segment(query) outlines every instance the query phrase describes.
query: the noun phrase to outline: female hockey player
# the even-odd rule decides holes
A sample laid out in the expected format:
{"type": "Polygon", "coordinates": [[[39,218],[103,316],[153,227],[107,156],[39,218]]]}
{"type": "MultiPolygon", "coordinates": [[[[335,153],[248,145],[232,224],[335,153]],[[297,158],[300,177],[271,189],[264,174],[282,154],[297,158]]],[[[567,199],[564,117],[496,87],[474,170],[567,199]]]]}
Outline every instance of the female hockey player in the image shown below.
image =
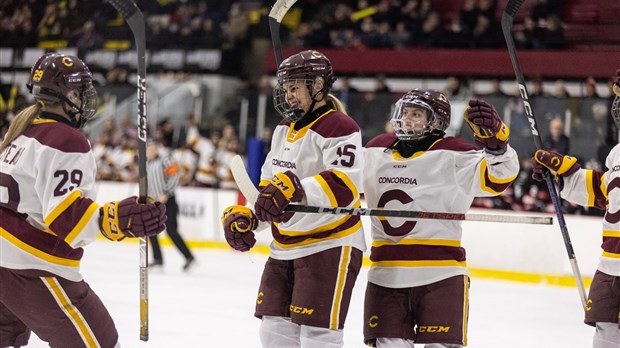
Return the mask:
{"type": "MultiPolygon", "coordinates": [[[[474,132],[477,148],[458,138],[444,136],[450,121],[450,105],[444,94],[436,91],[415,89],[404,95],[394,106],[391,119],[395,134],[384,134],[376,137],[367,144],[364,151],[364,193],[368,208],[466,213],[475,196],[495,196],[504,191],[518,175],[519,165],[516,152],[508,144],[509,131],[492,106],[481,100],[470,100],[465,119],[474,132]]],[[[364,323],[364,341],[371,346],[386,348],[414,347],[414,343],[423,343],[428,348],[448,347],[452,348],[466,346],[469,278],[466,267],[465,249],[461,246],[462,221],[388,218],[371,217],[372,247],[370,257],[371,261],[365,298],[364,323]]]]}
{"type": "Polygon", "coordinates": [[[0,347],[27,345],[31,330],[52,347],[119,347],[118,334],[111,316],[99,298],[83,279],[79,269],[84,246],[94,241],[99,233],[112,240],[153,235],[163,231],[166,219],[165,206],[158,203],[139,204],[135,196],[101,206],[94,202],[96,165],[89,142],[79,130],[84,123],[95,114],[97,96],[92,84],[92,76],[87,66],[77,57],[58,54],[46,54],[39,59],[32,68],[28,86],[37,103],[21,111],[13,121],[0,147],[0,347]]]}
{"type": "MultiPolygon", "coordinates": [[[[602,223],[603,233],[602,254],[590,288],[585,310],[585,323],[596,328],[593,340],[593,348],[615,348],[620,347],[620,144],[616,144],[611,150],[606,160],[607,171],[591,170],[581,168],[574,157],[543,149],[538,150],[532,159],[533,167],[532,177],[536,180],[540,181],[544,180],[544,175],[549,171],[553,174],[562,198],[579,205],[598,208],[606,211],[602,223]]],[[[616,126],[620,131],[620,70],[616,70],[613,88],[615,96],[611,112],[616,126]]]]}
{"type": "Polygon", "coordinates": [[[236,250],[247,251],[255,244],[254,232],[259,221],[270,223],[274,240],[271,244],[271,254],[265,266],[258,293],[255,316],[262,319],[260,337],[263,347],[343,347],[343,329],[354,284],[360,270],[365,243],[360,217],[348,216],[283,213],[286,207],[291,201],[320,206],[360,207],[359,189],[361,184],[362,150],[360,130],[354,120],[342,111],[340,102],[329,94],[334,78],[331,62],[320,52],[308,50],[294,55],[283,61],[277,71],[277,85],[274,91],[274,106],[284,118],[274,131],[270,151],[262,168],[259,199],[255,202],[254,210],[241,206],[228,207],[223,214],[222,219],[227,241],[236,250]]]}

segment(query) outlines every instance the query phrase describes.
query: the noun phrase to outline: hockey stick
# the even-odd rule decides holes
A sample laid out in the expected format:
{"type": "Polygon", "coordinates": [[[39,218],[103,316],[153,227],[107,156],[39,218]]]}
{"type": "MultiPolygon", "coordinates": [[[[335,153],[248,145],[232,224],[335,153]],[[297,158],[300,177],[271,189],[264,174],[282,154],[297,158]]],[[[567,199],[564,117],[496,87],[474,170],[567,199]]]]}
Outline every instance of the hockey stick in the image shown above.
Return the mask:
{"type": "MultiPolygon", "coordinates": [[[[289,212],[310,213],[344,215],[394,217],[424,219],[456,220],[469,221],[511,223],[534,224],[551,225],[554,220],[550,217],[516,216],[502,215],[478,214],[447,213],[443,212],[430,212],[395,210],[355,208],[333,207],[324,207],[297,205],[291,205],[286,206],[285,211],[289,212]]],[[[248,175],[242,158],[238,154],[231,160],[231,171],[239,189],[250,204],[254,204],[258,196],[259,192],[254,185],[248,175]]]]}
{"type": "MultiPolygon", "coordinates": [[[[530,127],[535,143],[537,149],[542,149],[542,141],[537,127],[536,120],[528,96],[524,78],[516,52],[515,44],[511,33],[514,17],[525,0],[509,0],[503,13],[501,23],[504,36],[512,64],[519,87],[521,98],[523,102],[525,111],[529,121],[530,127]]],[[[551,176],[547,175],[546,180],[547,185],[556,213],[556,214],[570,262],[575,280],[577,285],[583,307],[586,308],[586,304],[587,296],[571,241],[561,208],[561,201],[551,176]]]]}
{"type": "Polygon", "coordinates": [[[282,56],[282,52],[280,34],[280,24],[284,16],[297,0],[278,0],[273,6],[269,13],[269,25],[271,37],[275,55],[276,63],[276,68],[279,66],[283,59],[282,56]]]}
{"type": "MultiPolygon", "coordinates": [[[[136,44],[137,54],[137,85],[138,107],[137,127],[138,147],[139,202],[143,203],[147,202],[148,191],[146,165],[147,116],[146,113],[146,61],[145,24],[143,15],[134,2],[130,0],[109,0],[110,4],[121,14],[129,26],[133,33],[136,44]]],[[[140,257],[139,261],[140,275],[140,339],[147,342],[149,338],[148,305],[148,237],[141,237],[139,240],[139,249],[140,257]]]]}

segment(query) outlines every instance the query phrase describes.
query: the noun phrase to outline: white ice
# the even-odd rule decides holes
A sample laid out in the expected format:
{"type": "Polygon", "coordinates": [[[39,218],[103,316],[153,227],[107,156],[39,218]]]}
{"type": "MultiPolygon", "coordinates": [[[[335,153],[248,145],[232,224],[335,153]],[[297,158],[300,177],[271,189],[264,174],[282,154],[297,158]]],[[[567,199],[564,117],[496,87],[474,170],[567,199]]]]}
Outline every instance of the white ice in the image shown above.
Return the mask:
{"type": "MultiPolygon", "coordinates": [[[[243,253],[214,248],[194,250],[199,264],[188,273],[181,271],[183,259],[174,247],[164,247],[165,266],[163,270],[149,273],[149,312],[150,338],[147,343],[139,340],[138,244],[98,241],[86,248],[82,269],[85,279],[104,302],[115,321],[123,348],[146,347],[160,348],[179,347],[260,347],[258,336],[259,320],[253,317],[255,297],[266,256],[258,253],[243,253]]],[[[559,347],[578,348],[591,346],[592,328],[583,323],[583,315],[577,289],[539,285],[491,281],[473,278],[470,291],[469,348],[542,348],[559,347]]],[[[345,347],[362,347],[363,303],[367,268],[363,268],[356,284],[345,328],[345,347]]],[[[48,347],[33,334],[28,348],[48,347]]]]}

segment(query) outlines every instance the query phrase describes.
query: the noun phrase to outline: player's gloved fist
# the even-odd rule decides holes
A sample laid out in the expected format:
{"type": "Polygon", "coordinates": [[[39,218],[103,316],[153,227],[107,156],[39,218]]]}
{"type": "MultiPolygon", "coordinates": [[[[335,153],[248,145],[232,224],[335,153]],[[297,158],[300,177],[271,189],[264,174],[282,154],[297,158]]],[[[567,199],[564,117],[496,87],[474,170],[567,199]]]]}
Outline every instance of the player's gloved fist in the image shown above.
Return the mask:
{"type": "Polygon", "coordinates": [[[619,68],[616,72],[616,74],[613,78],[613,84],[612,89],[615,95],[620,97],[620,70],[619,68]]]}
{"type": "Polygon", "coordinates": [[[566,176],[572,174],[581,168],[577,162],[576,158],[569,156],[563,155],[553,151],[547,151],[542,149],[537,151],[531,161],[533,166],[532,179],[543,182],[545,174],[549,171],[555,176],[566,176]]]}
{"type": "Polygon", "coordinates": [[[290,220],[291,214],[284,214],[284,211],[290,202],[298,202],[302,200],[304,196],[303,188],[298,177],[290,171],[276,173],[270,182],[260,190],[259,196],[256,201],[254,210],[257,216],[258,220],[269,222],[281,222],[290,220]]]}
{"type": "Polygon", "coordinates": [[[99,222],[101,233],[107,238],[114,241],[119,241],[127,237],[142,237],[154,235],[162,232],[165,228],[165,222],[167,221],[166,210],[166,206],[158,202],[142,204],[138,203],[138,199],[135,195],[120,201],[106,202],[100,210],[99,222]]]}
{"type": "Polygon", "coordinates": [[[469,101],[469,106],[465,112],[465,119],[468,125],[473,130],[475,142],[478,148],[484,148],[486,152],[496,155],[500,155],[506,152],[509,136],[509,129],[502,121],[494,107],[483,100],[477,99],[473,99],[469,101]]]}
{"type": "Polygon", "coordinates": [[[226,240],[233,249],[240,251],[248,251],[255,245],[256,241],[254,231],[258,225],[258,221],[252,211],[247,207],[239,205],[234,205],[226,208],[222,215],[221,220],[224,230],[226,240]]]}

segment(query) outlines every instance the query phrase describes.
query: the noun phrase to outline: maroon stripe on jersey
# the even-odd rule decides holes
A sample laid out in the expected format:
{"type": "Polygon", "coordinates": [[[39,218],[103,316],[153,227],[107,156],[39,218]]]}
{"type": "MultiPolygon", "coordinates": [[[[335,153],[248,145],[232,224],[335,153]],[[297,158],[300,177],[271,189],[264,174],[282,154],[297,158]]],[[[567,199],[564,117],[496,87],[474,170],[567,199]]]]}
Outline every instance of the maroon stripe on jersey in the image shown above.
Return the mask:
{"type": "Polygon", "coordinates": [[[92,203],[93,202],[90,198],[79,197],[69,206],[50,224],[49,228],[61,238],[64,239],[70,233],[86,212],[92,203]]]}
{"type": "Polygon", "coordinates": [[[602,179],[604,172],[593,170],[592,173],[592,184],[594,195],[595,195],[594,200],[594,207],[602,210],[606,210],[607,199],[605,197],[601,189],[602,179]]]}
{"type": "Polygon", "coordinates": [[[511,181],[504,183],[497,183],[492,181],[489,176],[488,172],[488,168],[486,168],[484,174],[484,181],[485,181],[484,185],[489,188],[496,192],[504,192],[512,183],[512,181],[511,181]]]}
{"type": "Polygon", "coordinates": [[[24,219],[14,212],[3,207],[0,207],[0,227],[1,227],[16,238],[26,244],[50,255],[72,260],[81,260],[83,253],[83,248],[73,249],[61,239],[53,235],[37,229],[32,226],[24,219]]]}
{"type": "Polygon", "coordinates": [[[396,134],[391,134],[385,133],[377,136],[369,141],[365,146],[367,148],[378,147],[383,148],[387,148],[393,144],[397,139],[396,134]]]}
{"type": "Polygon", "coordinates": [[[326,182],[332,191],[337,202],[337,206],[341,207],[345,207],[352,203],[354,198],[353,193],[343,180],[331,171],[324,171],[319,174],[326,182]]]}
{"type": "Polygon", "coordinates": [[[448,150],[464,152],[469,151],[475,151],[476,147],[472,144],[460,138],[452,137],[445,137],[440,141],[434,144],[428,151],[441,150],[448,150]]]}
{"type": "Polygon", "coordinates": [[[371,250],[370,260],[374,262],[381,261],[386,261],[405,260],[409,261],[422,260],[447,260],[466,261],[465,249],[461,247],[440,246],[422,245],[385,245],[377,247],[372,247],[371,250]]]}
{"type": "Polygon", "coordinates": [[[360,131],[359,127],[351,117],[343,113],[336,111],[334,111],[320,118],[317,122],[312,125],[311,129],[325,138],[335,138],[349,135],[360,131]]]}
{"type": "Polygon", "coordinates": [[[606,252],[618,254],[620,254],[620,237],[603,237],[602,249],[606,252]]]}
{"type": "Polygon", "coordinates": [[[89,142],[83,134],[78,130],[66,124],[59,122],[47,122],[45,123],[35,124],[28,128],[23,135],[27,137],[36,139],[39,142],[44,145],[66,153],[88,153],[91,149],[89,142]]]}
{"type": "Polygon", "coordinates": [[[279,230],[272,224],[272,234],[275,240],[280,243],[285,244],[293,244],[301,242],[310,239],[320,240],[347,229],[352,227],[360,221],[360,216],[351,216],[348,220],[341,225],[333,229],[315,234],[299,236],[289,236],[280,234],[279,230]]]}

